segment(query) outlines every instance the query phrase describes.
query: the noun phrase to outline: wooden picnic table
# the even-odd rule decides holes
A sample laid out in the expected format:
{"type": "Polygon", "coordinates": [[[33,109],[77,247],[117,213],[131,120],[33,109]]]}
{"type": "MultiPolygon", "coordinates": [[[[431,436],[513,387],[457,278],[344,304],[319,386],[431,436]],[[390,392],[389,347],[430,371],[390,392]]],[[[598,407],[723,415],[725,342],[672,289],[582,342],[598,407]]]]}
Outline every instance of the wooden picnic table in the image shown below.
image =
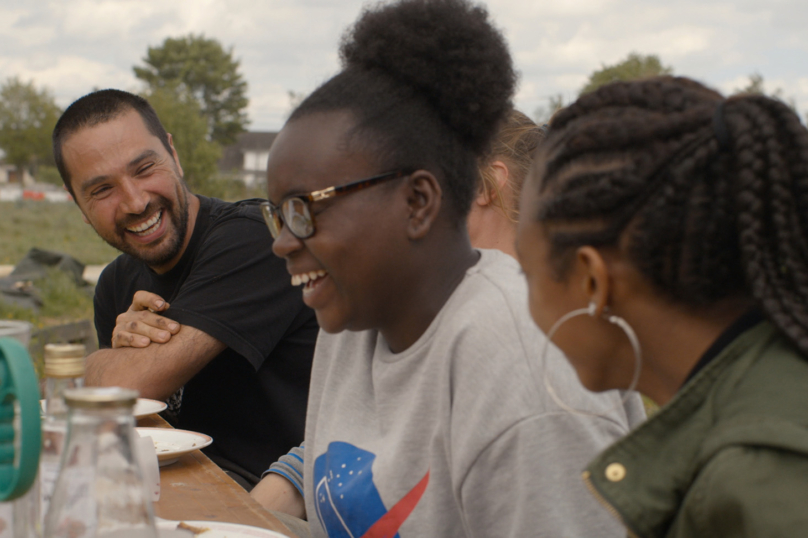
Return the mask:
{"type": "MultiPolygon", "coordinates": [[[[259,504],[240,486],[199,450],[181,456],[178,462],[160,468],[161,493],[160,500],[154,504],[156,516],[169,520],[204,521],[214,521],[243,524],[272,530],[286,535],[292,538],[298,538],[283,523],[259,504]]],[[[156,414],[138,420],[138,427],[172,428],[167,422],[156,414]]]]}

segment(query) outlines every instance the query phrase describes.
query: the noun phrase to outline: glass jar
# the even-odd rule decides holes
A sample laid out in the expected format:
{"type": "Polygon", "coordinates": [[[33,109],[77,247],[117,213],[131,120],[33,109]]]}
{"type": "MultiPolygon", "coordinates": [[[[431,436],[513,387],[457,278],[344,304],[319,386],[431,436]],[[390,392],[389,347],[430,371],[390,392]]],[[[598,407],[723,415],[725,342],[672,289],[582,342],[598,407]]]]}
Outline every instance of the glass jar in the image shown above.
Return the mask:
{"type": "Polygon", "coordinates": [[[91,538],[105,536],[127,538],[156,538],[152,503],[135,454],[135,435],[133,409],[138,395],[137,391],[114,387],[94,388],[65,389],[64,398],[69,409],[67,438],[59,474],[45,521],[45,537],[50,538],[91,538]]]}
{"type": "Polygon", "coordinates": [[[64,398],[65,389],[82,388],[85,369],[85,346],[81,344],[46,344],[44,351],[44,374],[46,378],[45,399],[45,414],[42,426],[43,437],[40,464],[40,483],[42,512],[43,516],[47,511],[54,485],[58,475],[67,429],[67,420],[68,410],[64,398]]]}

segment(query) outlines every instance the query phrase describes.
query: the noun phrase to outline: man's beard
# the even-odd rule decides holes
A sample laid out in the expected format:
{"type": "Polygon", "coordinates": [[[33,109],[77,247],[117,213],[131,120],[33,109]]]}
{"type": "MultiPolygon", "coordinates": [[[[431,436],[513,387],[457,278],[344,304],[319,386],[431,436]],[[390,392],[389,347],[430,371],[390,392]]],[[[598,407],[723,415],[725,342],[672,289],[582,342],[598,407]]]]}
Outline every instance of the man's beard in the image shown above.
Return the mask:
{"type": "Polygon", "coordinates": [[[131,233],[125,230],[126,226],[142,221],[144,217],[154,213],[155,202],[150,202],[141,214],[127,219],[128,223],[117,224],[120,233],[113,238],[101,237],[113,247],[141,261],[153,268],[167,264],[181,252],[188,227],[189,214],[188,203],[188,191],[181,186],[178,186],[177,198],[178,202],[177,206],[163,196],[158,196],[156,203],[162,212],[161,219],[168,219],[166,225],[170,224],[173,228],[173,233],[167,230],[168,235],[163,237],[160,244],[154,246],[133,244],[126,240],[126,234],[131,233]]]}

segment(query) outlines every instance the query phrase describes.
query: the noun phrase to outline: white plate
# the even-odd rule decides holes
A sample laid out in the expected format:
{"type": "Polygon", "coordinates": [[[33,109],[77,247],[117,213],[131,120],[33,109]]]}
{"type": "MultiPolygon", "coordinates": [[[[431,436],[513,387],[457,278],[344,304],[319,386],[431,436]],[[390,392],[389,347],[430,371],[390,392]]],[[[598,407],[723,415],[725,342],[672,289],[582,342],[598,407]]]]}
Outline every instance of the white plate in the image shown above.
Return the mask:
{"type": "Polygon", "coordinates": [[[167,404],[165,402],[156,400],[142,398],[138,398],[135,406],[133,412],[135,418],[140,418],[159,413],[163,411],[167,408],[167,404]]]}
{"type": "Polygon", "coordinates": [[[167,428],[139,428],[135,428],[141,437],[151,437],[154,443],[158,459],[159,466],[163,466],[171,464],[177,461],[180,456],[208,446],[213,442],[211,437],[201,433],[167,428]]]}
{"type": "MultiPolygon", "coordinates": [[[[255,527],[231,523],[208,521],[181,521],[185,524],[200,529],[207,529],[206,531],[195,535],[205,538],[288,538],[287,536],[274,531],[255,527]]],[[[160,520],[157,524],[158,529],[176,529],[179,521],[160,520]]]]}
{"type": "MultiPolygon", "coordinates": [[[[135,418],[140,418],[161,412],[167,408],[167,404],[165,402],[142,398],[138,398],[133,410],[133,414],[135,418]]],[[[44,416],[46,412],[46,399],[40,399],[40,406],[41,416],[44,416]]]]}

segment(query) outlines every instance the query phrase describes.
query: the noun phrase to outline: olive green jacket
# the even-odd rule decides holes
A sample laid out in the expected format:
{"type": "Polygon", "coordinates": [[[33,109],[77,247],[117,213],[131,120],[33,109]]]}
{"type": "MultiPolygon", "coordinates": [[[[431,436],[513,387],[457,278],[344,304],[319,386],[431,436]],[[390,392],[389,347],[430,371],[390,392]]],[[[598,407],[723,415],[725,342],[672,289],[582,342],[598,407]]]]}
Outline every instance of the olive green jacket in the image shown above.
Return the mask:
{"type": "Polygon", "coordinates": [[[629,535],[645,538],[808,537],[808,362],[769,322],[762,322],[739,336],[685,386],[667,406],[625,438],[612,445],[590,464],[583,477],[590,489],[629,529],[629,535]]]}

